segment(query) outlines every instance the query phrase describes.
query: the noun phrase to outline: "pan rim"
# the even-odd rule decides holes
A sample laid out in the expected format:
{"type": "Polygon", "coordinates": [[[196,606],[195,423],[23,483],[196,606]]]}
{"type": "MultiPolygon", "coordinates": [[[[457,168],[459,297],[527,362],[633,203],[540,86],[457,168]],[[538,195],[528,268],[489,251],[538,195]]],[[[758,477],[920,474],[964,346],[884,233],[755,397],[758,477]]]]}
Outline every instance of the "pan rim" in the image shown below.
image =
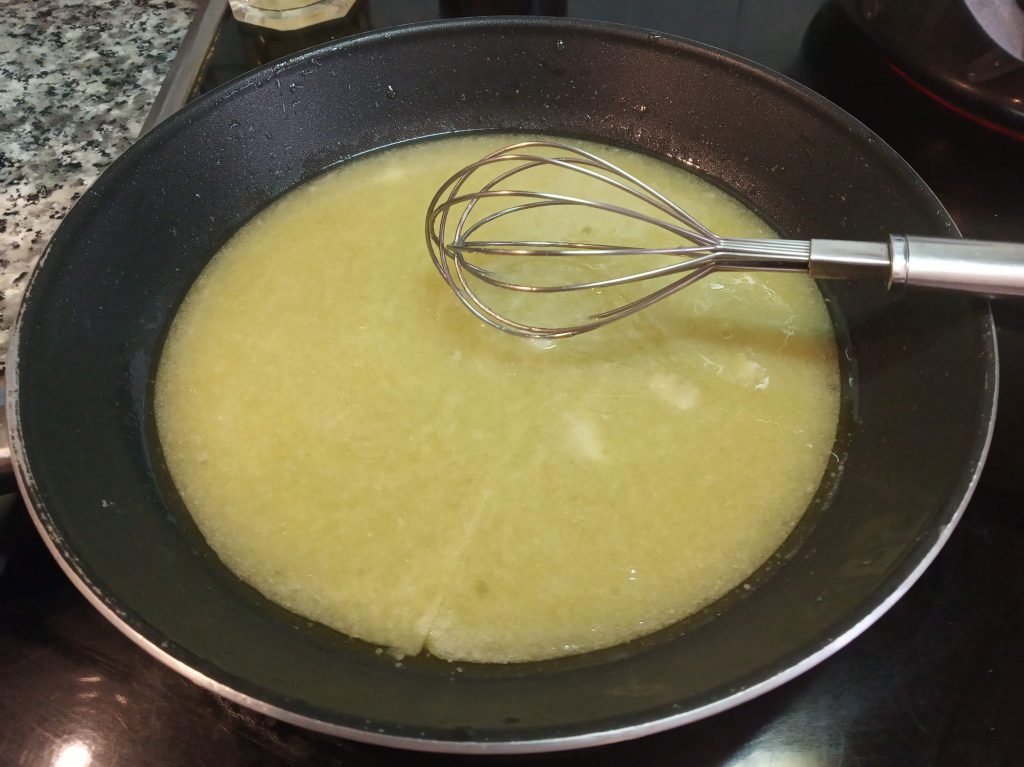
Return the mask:
{"type": "MultiPolygon", "coordinates": [[[[999,363],[992,309],[986,305],[983,335],[991,353],[992,379],[987,421],[982,445],[959,503],[926,552],[892,592],[863,617],[819,649],[795,663],[753,685],[695,709],[620,727],[585,733],[528,740],[455,740],[425,739],[356,728],[290,711],[253,697],[207,675],[169,652],[177,645],[155,643],[104,600],[99,588],[91,584],[59,544],[63,537],[47,521],[27,459],[20,422],[19,351],[24,310],[34,279],[26,286],[24,302],[12,332],[8,364],[7,416],[10,427],[11,457],[19,489],[34,524],[57,563],[80,592],[117,629],[154,658],[201,687],[255,711],[307,729],[360,742],[426,752],[470,754],[520,754],[558,751],[609,744],[660,732],[717,714],[757,697],[788,682],[842,649],[880,618],[918,580],[947,541],[973,495],[990,448],[995,419],[999,382],[999,363]]],[[[326,49],[349,48],[392,38],[434,33],[449,28],[500,28],[517,27],[563,29],[568,33],[584,30],[635,40],[656,35],[657,41],[684,50],[709,53],[769,81],[781,82],[791,92],[884,146],[896,158],[897,154],[854,117],[804,86],[751,61],[713,47],[671,35],[653,33],[620,24],[515,17],[421,23],[369,33],[314,48],[287,59],[287,63],[311,59],[326,49]]],[[[221,97],[258,82],[281,65],[280,61],[259,68],[210,92],[221,97]]],[[[189,116],[188,107],[141,138],[126,153],[138,153],[189,116]]],[[[900,158],[905,170],[922,192],[935,196],[919,176],[900,158]]],[[[195,109],[209,108],[217,99],[205,97],[195,109]]],[[[38,263],[42,265],[53,248],[48,244],[38,263]]],[[[940,212],[949,219],[944,207],[936,200],[940,212]]]]}

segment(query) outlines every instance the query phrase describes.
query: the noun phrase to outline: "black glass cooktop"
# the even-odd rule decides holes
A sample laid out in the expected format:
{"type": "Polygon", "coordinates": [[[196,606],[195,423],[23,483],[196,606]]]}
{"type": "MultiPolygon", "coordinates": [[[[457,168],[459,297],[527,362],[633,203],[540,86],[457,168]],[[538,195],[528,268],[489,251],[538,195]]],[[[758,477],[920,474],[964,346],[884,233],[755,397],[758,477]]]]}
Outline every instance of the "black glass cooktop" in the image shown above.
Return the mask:
{"type": "MultiPolygon", "coordinates": [[[[828,661],[772,693],[708,720],[633,742],[573,753],[488,761],[557,764],[731,765],[735,767],[831,767],[835,765],[1019,765],[1024,763],[1024,322],[1023,303],[996,303],[1002,374],[997,433],[980,486],[952,539],[918,584],[878,623],[828,661]]],[[[245,710],[194,686],[143,653],[92,609],[58,570],[16,499],[0,506],[0,765],[197,765],[377,765],[462,763],[475,760],[392,751],[314,734],[245,710]]],[[[488,11],[527,12],[611,20],[692,38],[729,50],[779,70],[821,92],[867,124],[906,158],[941,198],[965,236],[1024,241],[1024,141],[1012,132],[993,130],[928,89],[913,85],[905,61],[896,62],[855,11],[873,4],[819,0],[745,0],[466,2],[361,0],[347,21],[297,35],[261,33],[224,18],[195,91],[204,91],[274,57],[334,36],[420,20],[488,11]]]]}

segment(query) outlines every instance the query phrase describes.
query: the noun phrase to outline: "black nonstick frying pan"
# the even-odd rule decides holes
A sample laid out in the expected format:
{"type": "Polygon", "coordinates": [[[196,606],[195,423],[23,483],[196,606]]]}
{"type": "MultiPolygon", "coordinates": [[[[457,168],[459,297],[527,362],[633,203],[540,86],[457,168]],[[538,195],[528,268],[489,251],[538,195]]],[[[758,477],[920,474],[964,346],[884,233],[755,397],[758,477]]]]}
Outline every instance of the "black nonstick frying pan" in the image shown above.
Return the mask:
{"type": "Polygon", "coordinates": [[[831,285],[829,299],[843,348],[843,417],[834,461],[804,524],[758,576],[756,589],[725,598],[688,621],[631,644],[564,660],[512,666],[451,664],[427,657],[396,660],[272,605],[232,576],[205,545],[185,514],[161,460],[151,414],[152,384],[164,336],[182,296],[217,248],[266,203],[337,162],[397,142],[460,131],[527,131],[620,144],[696,168],[746,201],[786,237],[881,238],[891,232],[951,236],[956,229],[938,201],[903,161],[862,125],[806,89],[750,63],[693,43],[611,25],[518,18],[431,24],[371,34],[308,51],[247,75],[200,99],[147,135],[109,168],[61,224],[27,290],[10,357],[9,417],[19,482],[37,525],[68,575],[112,622],[154,656],[213,692],[282,719],[349,738],[426,750],[511,752],[563,749],[639,736],[713,714],[777,686],[835,652],[881,615],[917,578],[950,534],[980,473],[994,418],[997,366],[992,320],[985,302],[953,295],[892,293],[876,285],[831,285]]]}

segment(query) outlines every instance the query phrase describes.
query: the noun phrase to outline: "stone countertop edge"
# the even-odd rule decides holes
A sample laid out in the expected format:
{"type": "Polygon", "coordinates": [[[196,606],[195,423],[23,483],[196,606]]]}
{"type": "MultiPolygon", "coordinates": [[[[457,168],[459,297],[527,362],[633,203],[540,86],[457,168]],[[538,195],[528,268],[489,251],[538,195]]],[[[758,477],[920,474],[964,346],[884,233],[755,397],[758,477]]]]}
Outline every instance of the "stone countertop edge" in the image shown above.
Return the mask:
{"type": "MultiPolygon", "coordinates": [[[[53,233],[69,209],[108,164],[135,140],[198,5],[194,0],[6,0],[0,28],[0,138],[0,383],[4,382],[7,350],[26,281],[53,233]]],[[[0,424],[0,452],[8,455],[6,422],[0,424]]]]}

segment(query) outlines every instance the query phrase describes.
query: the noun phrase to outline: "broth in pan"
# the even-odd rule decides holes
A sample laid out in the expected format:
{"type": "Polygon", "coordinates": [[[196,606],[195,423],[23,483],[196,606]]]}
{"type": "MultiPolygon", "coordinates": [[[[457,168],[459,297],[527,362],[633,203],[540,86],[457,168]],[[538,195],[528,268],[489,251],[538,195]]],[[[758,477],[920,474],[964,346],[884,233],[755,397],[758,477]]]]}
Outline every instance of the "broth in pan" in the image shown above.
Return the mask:
{"type": "MultiPolygon", "coordinates": [[[[435,190],[454,170],[520,137],[485,135],[436,140],[381,151],[336,169],[286,195],[243,227],[204,270],[176,316],[157,372],[156,415],[162,448],[180,494],[210,545],[230,569],[275,602],[345,633],[410,655],[424,650],[451,660],[510,662],[546,659],[613,646],[672,624],[739,586],[779,547],[805,511],[823,476],[834,441],[839,403],[837,353],[827,309],[814,281],[799,275],[727,273],[713,275],[641,314],[579,338],[540,343],[498,333],[468,314],[434,271],[423,244],[423,214],[435,190]]],[[[721,235],[772,237],[770,229],[736,200],[691,173],[625,150],[599,146],[594,150],[649,182],[721,235]]],[[[566,240],[583,226],[594,241],[639,243],[640,232],[611,230],[608,219],[590,220],[566,219],[566,240]]]]}

